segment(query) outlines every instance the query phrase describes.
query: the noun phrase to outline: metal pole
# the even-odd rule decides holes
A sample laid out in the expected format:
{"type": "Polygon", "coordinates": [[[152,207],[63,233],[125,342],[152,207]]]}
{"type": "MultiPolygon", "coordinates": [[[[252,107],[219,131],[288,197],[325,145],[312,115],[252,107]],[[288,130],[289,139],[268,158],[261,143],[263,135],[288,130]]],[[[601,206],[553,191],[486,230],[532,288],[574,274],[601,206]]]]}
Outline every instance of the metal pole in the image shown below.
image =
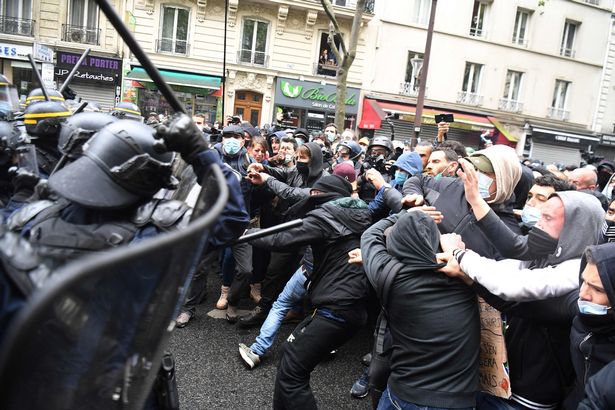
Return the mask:
{"type": "Polygon", "coordinates": [[[94,0],[98,5],[135,56],[141,64],[158,89],[165,98],[173,110],[177,112],[186,113],[185,109],[177,98],[168,84],[164,80],[155,66],[140,46],[111,4],[106,0],[94,0]]]}
{"type": "Polygon", "coordinates": [[[437,0],[432,0],[431,10],[427,33],[427,36],[424,55],[424,60],[420,75],[419,93],[416,106],[414,129],[414,134],[411,141],[411,147],[414,148],[417,143],[421,128],[426,86],[429,64],[435,17],[437,4],[437,0]]]}
{"type": "Polygon", "coordinates": [[[28,54],[28,58],[32,67],[33,72],[39,83],[44,96],[46,101],[50,101],[50,99],[44,83],[43,82],[41,75],[36,66],[36,64],[31,54],[28,54]]]}
{"type": "Polygon", "coordinates": [[[260,229],[258,231],[243,235],[236,240],[233,244],[238,244],[247,242],[263,237],[271,235],[291,229],[302,225],[302,219],[297,219],[288,222],[273,226],[268,228],[260,229]]]}
{"type": "Polygon", "coordinates": [[[223,52],[223,61],[222,84],[222,102],[221,109],[222,107],[221,119],[221,123],[224,127],[225,115],[225,107],[226,85],[226,65],[227,43],[227,39],[228,17],[228,0],[225,0],[225,8],[224,29],[223,52]]]}
{"type": "Polygon", "coordinates": [[[58,91],[61,93],[65,90],[82,63],[87,56],[91,50],[90,48],[87,48],[83,53],[71,71],[68,75],[58,91]]]}

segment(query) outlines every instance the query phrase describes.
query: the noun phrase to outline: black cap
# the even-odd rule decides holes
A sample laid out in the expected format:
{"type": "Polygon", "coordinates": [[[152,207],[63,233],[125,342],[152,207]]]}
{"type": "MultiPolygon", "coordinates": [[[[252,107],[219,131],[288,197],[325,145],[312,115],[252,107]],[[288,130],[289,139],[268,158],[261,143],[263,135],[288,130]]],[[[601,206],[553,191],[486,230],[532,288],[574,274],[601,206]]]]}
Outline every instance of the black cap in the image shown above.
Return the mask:
{"type": "Polygon", "coordinates": [[[223,138],[226,135],[239,135],[243,136],[244,134],[242,127],[237,125],[231,124],[232,125],[225,126],[222,131],[223,138]]]}

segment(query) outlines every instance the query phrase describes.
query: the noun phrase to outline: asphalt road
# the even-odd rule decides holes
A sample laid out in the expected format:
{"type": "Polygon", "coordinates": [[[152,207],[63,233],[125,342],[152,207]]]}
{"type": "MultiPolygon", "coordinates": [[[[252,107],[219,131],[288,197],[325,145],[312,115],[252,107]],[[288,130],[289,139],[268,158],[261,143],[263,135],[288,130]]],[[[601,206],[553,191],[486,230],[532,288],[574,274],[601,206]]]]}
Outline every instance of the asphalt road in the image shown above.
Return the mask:
{"type": "MultiPolygon", "coordinates": [[[[181,408],[186,410],[207,409],[231,409],[235,410],[272,409],[272,402],[275,379],[281,344],[294,328],[294,324],[283,325],[272,349],[256,369],[248,370],[243,364],[238,352],[238,343],[250,345],[258,334],[258,328],[245,330],[208,315],[212,311],[213,307],[219,296],[220,281],[217,276],[209,275],[207,299],[199,307],[196,315],[185,328],[175,330],[172,336],[170,348],[176,360],[176,369],[179,389],[181,408]]],[[[371,409],[369,398],[359,400],[351,397],[349,393],[351,386],[360,375],[364,368],[360,360],[370,347],[370,331],[362,329],[354,338],[340,349],[334,359],[321,363],[312,374],[311,385],[320,410],[371,409]]],[[[242,308],[251,308],[251,302],[244,300],[242,308]]]]}

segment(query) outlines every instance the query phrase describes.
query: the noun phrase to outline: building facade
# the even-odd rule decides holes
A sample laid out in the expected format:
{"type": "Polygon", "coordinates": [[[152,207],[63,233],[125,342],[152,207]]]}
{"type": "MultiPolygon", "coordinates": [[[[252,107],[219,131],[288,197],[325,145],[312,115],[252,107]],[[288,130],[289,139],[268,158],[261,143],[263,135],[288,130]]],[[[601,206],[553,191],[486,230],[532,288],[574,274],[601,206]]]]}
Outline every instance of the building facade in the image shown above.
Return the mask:
{"type": "MultiPolygon", "coordinates": [[[[451,111],[458,119],[448,135],[476,148],[486,140],[518,146],[520,153],[550,162],[575,163],[581,161],[581,150],[599,152],[614,158],[615,151],[601,141],[606,126],[612,134],[614,121],[606,120],[615,108],[609,82],[613,57],[613,0],[550,0],[543,2],[532,0],[461,0],[453,2],[440,1],[437,7],[426,89],[425,112],[421,134],[429,137],[435,134],[434,114],[451,111]]],[[[407,139],[413,131],[414,112],[419,83],[418,76],[423,60],[431,0],[394,0],[377,3],[375,17],[368,28],[368,35],[372,40],[369,58],[374,61],[365,77],[363,109],[364,119],[358,126],[369,133],[389,133],[388,126],[383,127],[380,118],[387,114],[399,114],[399,119],[394,121],[407,139]]]]}

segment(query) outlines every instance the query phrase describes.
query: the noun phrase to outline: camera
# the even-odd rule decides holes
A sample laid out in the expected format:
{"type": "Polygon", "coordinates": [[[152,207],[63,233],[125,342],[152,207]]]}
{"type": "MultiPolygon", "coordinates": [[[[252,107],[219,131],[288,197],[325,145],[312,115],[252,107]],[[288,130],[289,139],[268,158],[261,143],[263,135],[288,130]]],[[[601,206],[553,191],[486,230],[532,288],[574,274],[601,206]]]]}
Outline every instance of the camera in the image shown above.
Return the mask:
{"type": "Polygon", "coordinates": [[[442,122],[445,122],[450,123],[454,122],[454,115],[452,114],[436,114],[435,117],[435,123],[438,124],[442,122]]]}

